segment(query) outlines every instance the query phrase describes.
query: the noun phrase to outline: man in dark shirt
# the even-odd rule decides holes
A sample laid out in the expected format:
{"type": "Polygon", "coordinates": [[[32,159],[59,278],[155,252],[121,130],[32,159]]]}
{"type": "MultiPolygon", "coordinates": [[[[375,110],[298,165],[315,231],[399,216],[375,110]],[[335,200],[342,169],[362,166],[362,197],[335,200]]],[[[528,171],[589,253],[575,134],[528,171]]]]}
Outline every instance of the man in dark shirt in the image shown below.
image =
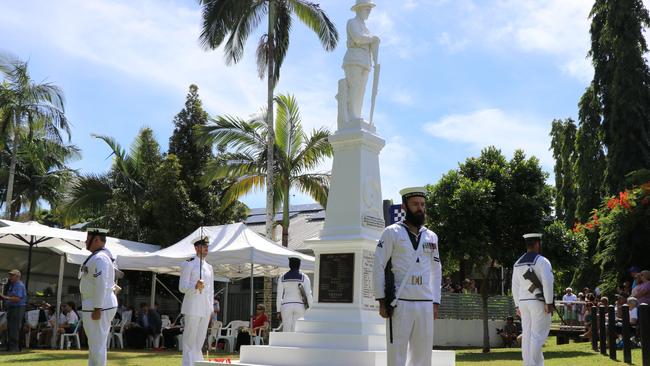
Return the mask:
{"type": "Polygon", "coordinates": [[[141,313],[137,320],[139,325],[145,330],[145,335],[155,335],[160,334],[162,325],[161,318],[155,309],[150,309],[149,305],[145,303],[141,303],[141,313]]]}
{"type": "Polygon", "coordinates": [[[7,311],[8,343],[7,342],[9,352],[19,352],[19,337],[25,312],[27,297],[26,289],[21,280],[21,272],[16,269],[9,271],[9,283],[7,293],[0,296],[4,300],[7,311]]]}

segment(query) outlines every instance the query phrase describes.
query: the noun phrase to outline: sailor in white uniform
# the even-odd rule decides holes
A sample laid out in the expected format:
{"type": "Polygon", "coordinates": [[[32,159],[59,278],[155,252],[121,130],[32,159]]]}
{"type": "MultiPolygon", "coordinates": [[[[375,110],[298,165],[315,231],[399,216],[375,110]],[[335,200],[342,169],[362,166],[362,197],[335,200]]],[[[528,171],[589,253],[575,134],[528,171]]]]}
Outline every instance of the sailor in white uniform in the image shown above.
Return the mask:
{"type": "Polygon", "coordinates": [[[296,257],[289,257],[289,264],[290,271],[279,277],[277,283],[277,298],[276,307],[280,312],[277,317],[282,320],[282,328],[283,332],[294,332],[296,320],[303,317],[306,310],[312,306],[313,299],[310,280],[308,276],[300,271],[300,259],[296,257]]]}
{"type": "Polygon", "coordinates": [[[553,283],[554,279],[551,264],[548,259],[540,255],[542,234],[532,233],[523,235],[527,246],[527,253],[520,257],[514,265],[512,280],[512,292],[517,311],[521,318],[522,324],[522,357],[524,366],[543,366],[544,362],[542,348],[549,334],[554,301],[553,292],[553,283]]]}
{"type": "Polygon", "coordinates": [[[184,295],[181,311],[184,316],[185,327],[182,337],[182,366],[194,366],[195,362],[203,360],[202,349],[206,336],[209,323],[213,309],[214,290],[213,275],[213,268],[205,259],[208,253],[208,238],[201,238],[194,242],[195,256],[182,263],[181,275],[179,281],[179,289],[184,295]]]}
{"type": "Polygon", "coordinates": [[[80,289],[82,300],[82,323],[88,339],[89,355],[88,366],[105,366],[107,361],[107,339],[111,324],[117,309],[117,299],[114,291],[116,287],[115,282],[115,273],[114,260],[111,253],[105,247],[107,230],[99,229],[87,229],[86,248],[92,253],[84,262],[80,268],[80,289]]]}
{"type": "Polygon", "coordinates": [[[437,316],[441,295],[441,266],[437,235],[423,226],[425,219],[425,188],[421,187],[403,189],[400,193],[402,197],[402,207],[406,212],[405,221],[386,227],[376,248],[373,272],[375,297],[380,302],[380,315],[387,320],[387,366],[431,366],[434,320],[437,316]],[[392,317],[388,317],[391,302],[394,306],[392,317]],[[394,282],[394,287],[389,282],[394,282]]]}

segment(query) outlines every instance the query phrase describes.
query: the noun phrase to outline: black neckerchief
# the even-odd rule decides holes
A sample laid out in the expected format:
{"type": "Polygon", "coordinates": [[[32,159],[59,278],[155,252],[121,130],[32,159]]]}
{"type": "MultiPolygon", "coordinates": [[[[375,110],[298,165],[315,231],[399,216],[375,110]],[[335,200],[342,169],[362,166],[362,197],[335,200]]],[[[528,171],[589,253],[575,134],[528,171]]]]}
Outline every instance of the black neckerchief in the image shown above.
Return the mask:
{"type": "Polygon", "coordinates": [[[419,230],[417,235],[412,233],[409,229],[409,228],[405,221],[403,225],[406,230],[413,247],[414,251],[418,249],[421,233],[419,230]]]}
{"type": "MultiPolygon", "coordinates": [[[[81,267],[81,268],[85,267],[88,261],[94,256],[100,252],[106,250],[104,247],[101,248],[95,251],[89,256],[87,258],[83,263],[81,267]]],[[[113,263],[114,259],[109,255],[109,257],[113,263]]]]}

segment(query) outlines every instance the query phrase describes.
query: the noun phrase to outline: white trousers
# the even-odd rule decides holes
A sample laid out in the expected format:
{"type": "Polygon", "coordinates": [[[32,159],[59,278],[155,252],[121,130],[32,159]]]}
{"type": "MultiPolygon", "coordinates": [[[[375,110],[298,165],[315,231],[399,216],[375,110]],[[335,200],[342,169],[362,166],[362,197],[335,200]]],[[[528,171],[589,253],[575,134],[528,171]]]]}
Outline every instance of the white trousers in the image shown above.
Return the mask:
{"type": "Polygon", "coordinates": [[[88,366],[105,366],[107,363],[107,345],[108,335],[110,331],[111,323],[116,313],[116,309],[112,309],[101,312],[100,320],[93,320],[91,316],[93,312],[82,311],[82,324],[88,340],[89,355],[88,366]]]}
{"type": "Polygon", "coordinates": [[[417,302],[413,301],[398,301],[392,317],[392,325],[393,343],[390,342],[390,321],[386,318],[387,354],[387,366],[431,366],[434,330],[433,325],[434,321],[433,316],[433,306],[432,302],[428,301],[417,302]]]}
{"type": "Polygon", "coordinates": [[[519,308],[521,314],[522,326],[522,357],[524,366],[544,366],[544,360],[542,348],[550,332],[551,320],[551,314],[545,313],[545,304],[540,301],[520,301],[519,308]]]}
{"type": "Polygon", "coordinates": [[[304,316],[305,308],[303,304],[295,304],[286,304],[281,306],[282,326],[282,332],[295,332],[295,327],[296,321],[304,316]]]}
{"type": "Polygon", "coordinates": [[[195,361],[203,361],[202,348],[206,338],[209,320],[208,316],[203,317],[191,315],[186,315],[185,318],[184,329],[182,337],[182,366],[194,366],[195,361]]]}

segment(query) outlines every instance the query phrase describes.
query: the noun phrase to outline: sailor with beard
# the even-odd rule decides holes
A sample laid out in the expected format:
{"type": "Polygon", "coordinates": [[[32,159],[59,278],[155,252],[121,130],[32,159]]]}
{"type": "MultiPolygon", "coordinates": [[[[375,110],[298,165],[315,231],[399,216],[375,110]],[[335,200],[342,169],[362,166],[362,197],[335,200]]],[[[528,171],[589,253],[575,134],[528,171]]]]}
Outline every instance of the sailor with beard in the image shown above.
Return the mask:
{"type": "Polygon", "coordinates": [[[425,187],[414,187],[401,190],[402,206],[406,213],[405,221],[386,227],[376,247],[373,272],[375,297],[380,302],[380,315],[387,320],[387,366],[402,366],[406,365],[413,366],[431,366],[434,320],[437,316],[441,295],[441,280],[442,274],[437,235],[423,226],[425,219],[425,187]],[[388,265],[394,277],[394,301],[387,300],[385,269],[388,265]],[[394,307],[391,318],[389,316],[389,307],[394,307]]]}

